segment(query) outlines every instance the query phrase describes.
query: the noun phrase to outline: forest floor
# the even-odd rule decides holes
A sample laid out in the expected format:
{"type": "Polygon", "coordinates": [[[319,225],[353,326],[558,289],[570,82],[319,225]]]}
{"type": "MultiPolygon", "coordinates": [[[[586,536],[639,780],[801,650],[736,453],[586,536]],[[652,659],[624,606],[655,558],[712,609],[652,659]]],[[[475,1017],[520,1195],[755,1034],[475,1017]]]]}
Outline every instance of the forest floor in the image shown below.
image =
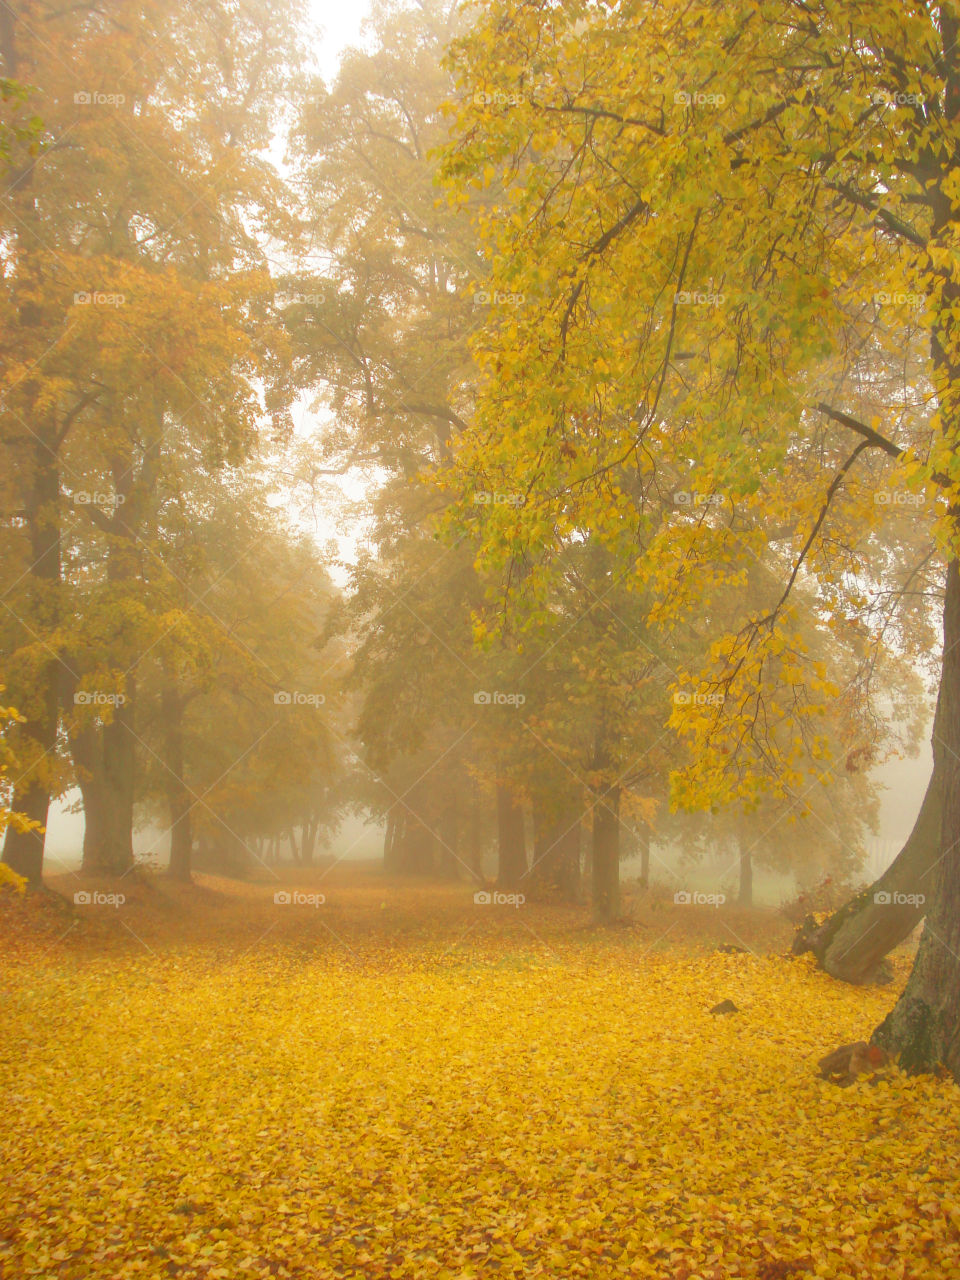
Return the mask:
{"type": "Polygon", "coordinates": [[[0,1276],[66,1280],[303,1278],[662,1277],[674,1280],[802,1277],[960,1277],[960,1089],[952,1082],[885,1071],[842,1088],[816,1077],[816,1060],[839,1044],[867,1036],[895,1000],[911,962],[907,948],[894,957],[895,984],[856,990],[786,954],[794,927],[777,911],[676,905],[668,895],[628,896],[625,924],[596,929],[583,909],[474,903],[471,887],[389,881],[369,867],[342,864],[309,872],[280,869],[281,885],[199,877],[192,888],[137,874],[111,884],[58,875],[30,898],[0,889],[0,1072],[5,1098],[0,1135],[0,1276]],[[728,998],[738,1013],[708,1012],[728,998]],[[74,903],[76,892],[109,900],[74,903]]]}

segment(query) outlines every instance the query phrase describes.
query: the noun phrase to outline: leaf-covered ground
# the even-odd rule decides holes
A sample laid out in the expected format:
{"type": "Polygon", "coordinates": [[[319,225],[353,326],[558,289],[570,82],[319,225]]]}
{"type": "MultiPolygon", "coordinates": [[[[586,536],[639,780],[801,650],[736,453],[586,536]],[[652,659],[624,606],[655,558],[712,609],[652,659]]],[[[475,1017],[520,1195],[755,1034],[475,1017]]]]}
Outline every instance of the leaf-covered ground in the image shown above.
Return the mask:
{"type": "Polygon", "coordinates": [[[341,944],[322,927],[314,947],[262,937],[246,951],[199,944],[94,956],[45,947],[4,956],[0,1021],[0,1074],[6,1095],[0,1145],[0,1275],[75,1280],[151,1277],[598,1277],[960,1277],[960,1089],[948,1082],[889,1074],[842,1089],[815,1078],[816,1059],[837,1044],[866,1035],[895,998],[895,988],[853,990],[785,956],[651,948],[647,930],[610,935],[528,932],[515,913],[485,937],[423,935],[401,946],[387,929],[365,949],[341,944]],[[707,1010],[727,997],[741,1012],[713,1017],[707,1010]]]}

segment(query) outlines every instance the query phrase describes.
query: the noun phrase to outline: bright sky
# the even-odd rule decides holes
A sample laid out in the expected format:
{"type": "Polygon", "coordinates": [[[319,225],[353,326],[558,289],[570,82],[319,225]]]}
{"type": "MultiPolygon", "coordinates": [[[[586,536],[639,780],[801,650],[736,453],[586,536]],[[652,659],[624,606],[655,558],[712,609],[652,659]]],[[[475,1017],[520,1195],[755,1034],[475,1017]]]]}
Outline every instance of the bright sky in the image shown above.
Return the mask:
{"type": "MultiPolygon", "coordinates": [[[[312,46],[312,58],[314,69],[321,74],[329,85],[336,78],[341,54],[346,47],[361,44],[361,27],[369,12],[369,0],[307,0],[309,19],[317,35],[312,46]]],[[[336,543],[341,555],[350,562],[355,558],[357,531],[349,517],[345,520],[315,509],[310,513],[300,513],[321,545],[330,542],[336,543]]],[[[367,486],[363,476],[350,475],[329,480],[329,490],[343,494],[345,517],[350,504],[364,497],[367,486]]],[[[297,433],[306,436],[316,427],[316,417],[310,407],[313,397],[306,393],[293,408],[293,419],[297,433]]],[[[333,577],[342,587],[346,580],[346,574],[333,570],[333,577]]],[[[282,148],[278,148],[275,162],[282,164],[282,148]]]]}
{"type": "Polygon", "coordinates": [[[320,30],[321,38],[315,51],[316,67],[329,82],[336,73],[341,50],[347,46],[359,43],[360,27],[369,10],[368,0],[308,0],[308,7],[313,23],[320,30]]]}

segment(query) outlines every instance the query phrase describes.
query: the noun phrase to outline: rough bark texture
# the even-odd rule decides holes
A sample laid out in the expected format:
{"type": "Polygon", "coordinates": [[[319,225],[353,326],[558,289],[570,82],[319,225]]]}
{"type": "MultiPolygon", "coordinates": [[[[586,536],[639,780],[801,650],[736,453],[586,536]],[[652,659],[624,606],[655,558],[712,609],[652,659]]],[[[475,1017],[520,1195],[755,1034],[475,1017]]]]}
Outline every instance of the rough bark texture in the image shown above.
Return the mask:
{"type": "Polygon", "coordinates": [[[905,939],[921,921],[934,892],[935,869],[940,858],[941,798],[940,783],[942,766],[936,759],[942,753],[937,749],[934,771],[913,829],[899,855],[878,880],[863,890],[819,926],[812,918],[802,926],[794,943],[794,952],[812,951],[822,967],[834,977],[857,984],[886,980],[887,972],[882,963],[885,956],[905,939]],[[923,902],[913,901],[922,896],[923,902]]]}
{"type": "Polygon", "coordinates": [[[555,810],[534,804],[534,855],[528,878],[534,895],[574,902],[578,900],[580,888],[581,823],[579,806],[566,804],[555,810]]]}
{"type": "MultiPolygon", "coordinates": [[[[952,507],[954,555],[947,570],[943,618],[943,654],[938,709],[934,729],[934,759],[941,755],[941,841],[939,862],[928,878],[937,880],[914,966],[900,1000],[872,1037],[874,1043],[899,1057],[900,1065],[910,1072],[931,1071],[943,1066],[960,1081],[960,567],[956,558],[956,541],[960,526],[960,511],[955,501],[952,507]]],[[[955,455],[960,446],[960,360],[955,317],[960,306],[960,285],[949,267],[942,276],[936,323],[931,334],[931,357],[940,418],[955,455]]],[[[946,116],[953,121],[960,113],[960,21],[955,6],[940,6],[946,116]]],[[[931,243],[956,234],[955,197],[946,189],[952,172],[950,157],[942,157],[938,183],[929,183],[933,220],[931,243]]]]}
{"type": "Polygon", "coordinates": [[[913,969],[899,1002],[872,1036],[873,1043],[898,1056],[901,1067],[911,1072],[932,1071],[942,1065],[960,1080],[960,569],[956,560],[949,564],[944,612],[944,653],[941,680],[938,733],[944,754],[942,782],[942,856],[935,872],[936,886],[913,969]]]}
{"type": "Polygon", "coordinates": [[[481,798],[475,783],[470,790],[470,796],[469,817],[465,834],[465,858],[474,877],[478,881],[483,879],[483,830],[481,812],[481,798]]]}
{"type": "Polygon", "coordinates": [[[527,871],[526,840],[524,826],[523,809],[507,786],[499,783],[497,790],[498,850],[498,868],[497,883],[503,889],[516,890],[527,871]]]}
{"type": "MultiPolygon", "coordinates": [[[[22,505],[29,544],[29,568],[20,591],[6,602],[22,626],[21,640],[29,645],[51,633],[60,619],[61,531],[59,450],[63,436],[53,410],[39,408],[40,379],[28,375],[18,381],[17,396],[27,435],[8,444],[21,452],[22,475],[29,477],[22,505]]],[[[41,884],[46,824],[51,797],[50,768],[56,751],[60,685],[67,672],[58,653],[50,651],[50,659],[29,675],[29,697],[18,698],[19,689],[8,688],[6,700],[19,705],[26,721],[18,726],[14,736],[21,762],[19,777],[14,777],[10,808],[39,826],[25,831],[8,824],[4,837],[3,860],[35,888],[41,884]]],[[[32,252],[46,240],[37,227],[38,215],[31,189],[34,169],[33,165],[5,177],[6,199],[14,205],[22,238],[23,256],[16,271],[23,285],[18,303],[20,324],[27,334],[35,334],[36,351],[23,350],[23,360],[38,364],[48,341],[44,336],[45,317],[31,295],[29,277],[38,271],[32,252]]],[[[5,76],[17,80],[19,67],[15,9],[6,4],[0,7],[0,51],[5,76]]]]}
{"type": "Polygon", "coordinates": [[[175,688],[166,685],[161,692],[161,710],[164,740],[165,787],[170,837],[169,876],[185,881],[191,880],[193,840],[191,816],[192,804],[190,794],[184,781],[183,720],[183,704],[175,688]]]}
{"type": "MultiPolygon", "coordinates": [[[[134,863],[132,834],[135,784],[135,760],[131,705],[126,703],[115,708],[111,722],[92,734],[85,760],[86,779],[84,795],[85,829],[82,866],[84,872],[91,875],[120,876],[130,870],[134,863]]],[[[133,689],[132,679],[127,687],[133,689]]]]}
{"type": "MultiPolygon", "coordinates": [[[[60,660],[52,656],[32,677],[31,697],[24,707],[26,722],[17,727],[16,737],[25,762],[21,775],[15,779],[10,806],[13,811],[40,825],[39,829],[23,831],[11,824],[6,830],[2,859],[34,886],[41,882],[46,823],[51,799],[49,768],[56,748],[61,674],[60,660]]],[[[36,440],[32,443],[32,485],[26,501],[26,521],[29,535],[31,564],[26,592],[15,602],[18,616],[24,615],[25,640],[46,633],[57,624],[61,563],[59,471],[55,454],[45,437],[47,433],[38,424],[36,440]]]]}
{"type": "Polygon", "coordinates": [[[451,791],[440,815],[437,836],[435,843],[435,873],[443,879],[458,880],[466,870],[465,862],[460,853],[461,834],[461,818],[457,794],[451,791]]]}
{"type": "Polygon", "coordinates": [[[395,874],[397,870],[396,863],[398,838],[398,830],[400,819],[392,809],[387,815],[384,837],[383,862],[383,867],[385,874],[395,874]]]}
{"type": "Polygon", "coordinates": [[[644,891],[649,890],[650,874],[650,856],[651,834],[649,825],[641,819],[638,824],[638,843],[640,858],[640,865],[639,886],[644,891]]]}
{"type": "Polygon", "coordinates": [[[598,921],[607,922],[618,918],[620,911],[620,890],[619,873],[620,851],[620,785],[614,785],[601,794],[593,810],[592,887],[593,912],[598,921]]]}

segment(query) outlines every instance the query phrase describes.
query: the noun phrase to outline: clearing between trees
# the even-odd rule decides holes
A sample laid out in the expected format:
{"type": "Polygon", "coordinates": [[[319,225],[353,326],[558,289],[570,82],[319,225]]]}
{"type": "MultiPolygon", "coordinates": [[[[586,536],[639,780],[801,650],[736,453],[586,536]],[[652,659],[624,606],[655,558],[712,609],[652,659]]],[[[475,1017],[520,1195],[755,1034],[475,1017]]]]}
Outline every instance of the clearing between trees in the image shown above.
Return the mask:
{"type": "Polygon", "coordinates": [[[912,962],[904,948],[893,955],[894,984],[850,987],[788,952],[793,926],[776,911],[679,905],[652,894],[628,899],[629,922],[617,930],[594,928],[585,909],[531,903],[516,907],[475,902],[467,886],[412,885],[343,865],[269,885],[201,878],[193,891],[150,877],[95,883],[59,876],[42,895],[0,894],[4,919],[0,1059],[9,1104],[3,1129],[0,1270],[4,1276],[105,1280],[133,1277],[419,1277],[552,1276],[763,1277],[960,1277],[960,1172],[956,1159],[960,1090],[954,1082],[885,1068],[842,1088],[817,1076],[817,1060],[836,1045],[858,1039],[892,1009],[912,962]],[[125,894],[125,903],[73,907],[72,893],[125,894]],[[737,1013],[710,1014],[725,999],[737,1013]]]}

